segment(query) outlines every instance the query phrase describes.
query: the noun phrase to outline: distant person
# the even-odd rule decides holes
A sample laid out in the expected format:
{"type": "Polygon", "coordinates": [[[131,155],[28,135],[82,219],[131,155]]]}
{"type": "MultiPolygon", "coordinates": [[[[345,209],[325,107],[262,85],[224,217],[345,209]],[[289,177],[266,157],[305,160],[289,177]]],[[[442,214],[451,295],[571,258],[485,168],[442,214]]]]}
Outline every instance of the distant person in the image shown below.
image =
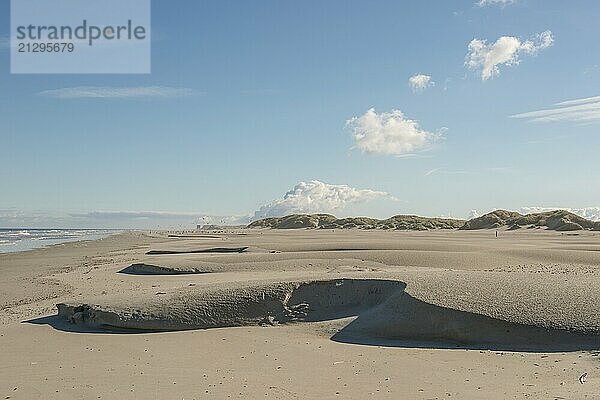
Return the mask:
{"type": "Polygon", "coordinates": [[[498,232],[496,229],[495,233],[495,237],[498,238],[498,232]]]}

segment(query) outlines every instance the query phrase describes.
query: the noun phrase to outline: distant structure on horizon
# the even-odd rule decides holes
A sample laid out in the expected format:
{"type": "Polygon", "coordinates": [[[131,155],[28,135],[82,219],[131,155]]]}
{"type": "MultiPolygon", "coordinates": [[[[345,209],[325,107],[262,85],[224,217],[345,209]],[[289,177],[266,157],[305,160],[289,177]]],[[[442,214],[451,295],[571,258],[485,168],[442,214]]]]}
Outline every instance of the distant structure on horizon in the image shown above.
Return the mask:
{"type": "Polygon", "coordinates": [[[205,231],[210,230],[217,230],[222,228],[218,226],[213,224],[197,224],[196,229],[200,231],[201,230],[205,231]]]}

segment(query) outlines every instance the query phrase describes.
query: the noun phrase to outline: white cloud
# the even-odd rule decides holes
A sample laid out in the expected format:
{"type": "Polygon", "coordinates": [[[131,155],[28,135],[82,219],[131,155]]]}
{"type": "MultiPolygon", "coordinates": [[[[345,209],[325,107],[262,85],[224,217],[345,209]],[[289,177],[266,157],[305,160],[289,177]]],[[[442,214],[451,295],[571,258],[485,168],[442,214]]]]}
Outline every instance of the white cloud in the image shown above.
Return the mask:
{"type": "Polygon", "coordinates": [[[595,103],[600,102],[600,96],[596,96],[592,97],[563,101],[555,104],[555,105],[560,106],[568,106],[584,104],[591,103],[595,103]]]}
{"type": "Polygon", "coordinates": [[[441,168],[436,168],[429,170],[425,172],[424,176],[430,176],[435,174],[456,175],[466,175],[471,173],[471,172],[464,170],[451,170],[443,168],[439,167],[441,168]]]}
{"type": "Polygon", "coordinates": [[[493,6],[497,6],[504,7],[508,5],[515,4],[517,0],[480,0],[474,4],[480,7],[493,6]]]}
{"type": "Polygon", "coordinates": [[[76,99],[85,98],[108,99],[165,98],[188,96],[193,94],[192,89],[186,88],[180,88],[157,86],[123,87],[108,87],[86,86],[81,86],[77,87],[73,87],[42,91],[38,95],[62,99],[76,99]]]}
{"type": "Polygon", "coordinates": [[[465,63],[467,67],[473,70],[481,70],[481,77],[484,81],[500,74],[499,67],[503,65],[508,66],[519,65],[522,55],[535,55],[541,50],[545,49],[553,45],[554,39],[551,31],[546,31],[537,35],[531,40],[527,40],[523,41],[517,37],[507,36],[500,37],[494,43],[490,44],[485,40],[479,39],[473,39],[468,46],[468,52],[465,63]]]}
{"type": "Polygon", "coordinates": [[[446,129],[437,134],[420,129],[418,122],[413,120],[407,119],[401,111],[395,110],[378,114],[373,107],[366,112],[366,113],[359,117],[354,117],[346,122],[346,126],[351,130],[355,143],[355,147],[366,153],[372,154],[391,155],[396,155],[413,152],[417,150],[421,150],[429,146],[444,133],[446,129]]]}
{"type": "Polygon", "coordinates": [[[358,189],[345,185],[337,185],[324,183],[316,180],[305,182],[300,182],[284,195],[282,199],[275,200],[259,208],[254,214],[253,220],[271,217],[276,217],[300,213],[327,213],[342,209],[347,206],[368,201],[378,198],[392,198],[387,193],[368,189],[358,189]]]}
{"type": "Polygon", "coordinates": [[[527,214],[538,213],[557,210],[565,210],[592,221],[600,221],[600,207],[573,208],[555,207],[523,207],[518,211],[522,214],[527,214]]]}
{"type": "Polygon", "coordinates": [[[430,158],[433,156],[424,154],[416,153],[403,153],[405,154],[400,154],[395,156],[396,158],[403,159],[415,159],[426,158],[430,158]]]}
{"type": "Polygon", "coordinates": [[[584,122],[592,122],[600,120],[600,96],[564,101],[555,104],[553,108],[511,115],[510,118],[518,118],[538,122],[554,122],[561,121],[584,122]]]}
{"type": "Polygon", "coordinates": [[[423,74],[415,74],[409,78],[408,83],[411,88],[415,93],[419,93],[423,91],[429,87],[435,86],[435,82],[431,78],[431,76],[423,74]]]}
{"type": "Polygon", "coordinates": [[[480,215],[478,211],[476,210],[470,210],[469,215],[468,213],[467,220],[468,220],[480,217],[480,215]]]}

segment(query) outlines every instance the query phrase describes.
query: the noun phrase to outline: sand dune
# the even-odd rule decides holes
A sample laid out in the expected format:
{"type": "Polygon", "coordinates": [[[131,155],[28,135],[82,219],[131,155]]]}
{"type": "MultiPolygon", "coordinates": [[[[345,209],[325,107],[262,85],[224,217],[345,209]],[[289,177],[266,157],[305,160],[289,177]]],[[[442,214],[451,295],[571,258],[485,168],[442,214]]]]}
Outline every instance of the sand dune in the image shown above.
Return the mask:
{"type": "Polygon", "coordinates": [[[362,217],[337,218],[327,214],[315,214],[311,215],[299,214],[276,218],[268,218],[256,221],[250,224],[247,228],[297,229],[301,228],[338,229],[353,229],[406,230],[421,231],[441,229],[453,229],[470,230],[508,228],[513,230],[521,228],[542,228],[550,230],[561,231],[593,230],[600,231],[600,222],[591,221],[565,210],[560,210],[524,215],[516,212],[503,210],[496,210],[482,216],[467,221],[456,219],[430,218],[411,215],[398,215],[384,220],[362,217]]]}
{"type": "Polygon", "coordinates": [[[600,230],[600,223],[588,220],[570,212],[563,210],[559,210],[525,215],[515,212],[501,210],[497,210],[477,218],[467,221],[461,229],[465,230],[484,229],[488,229],[506,227],[513,230],[523,228],[543,228],[558,231],[600,230]]]}
{"type": "Polygon", "coordinates": [[[457,219],[431,218],[409,215],[399,215],[383,220],[365,217],[352,217],[339,219],[332,215],[326,214],[315,214],[311,215],[301,214],[296,214],[283,217],[262,219],[249,224],[248,228],[296,229],[303,228],[340,229],[350,229],[354,228],[367,229],[402,230],[416,230],[421,231],[435,229],[453,229],[461,227],[465,222],[457,219]]]}

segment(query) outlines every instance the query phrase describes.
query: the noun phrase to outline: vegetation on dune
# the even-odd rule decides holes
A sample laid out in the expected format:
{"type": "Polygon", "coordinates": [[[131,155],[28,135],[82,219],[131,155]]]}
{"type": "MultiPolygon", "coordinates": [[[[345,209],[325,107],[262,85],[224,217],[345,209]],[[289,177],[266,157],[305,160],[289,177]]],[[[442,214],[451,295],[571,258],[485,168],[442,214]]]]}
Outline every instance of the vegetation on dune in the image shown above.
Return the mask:
{"type": "Polygon", "coordinates": [[[430,218],[411,215],[399,215],[383,220],[365,217],[358,217],[338,218],[329,214],[295,214],[282,217],[275,217],[258,220],[249,224],[247,228],[298,229],[351,229],[408,230],[422,231],[440,229],[451,229],[470,230],[507,228],[513,230],[524,228],[534,228],[561,231],[593,230],[600,231],[600,222],[594,222],[567,211],[559,210],[533,214],[523,215],[517,212],[502,210],[496,210],[482,216],[466,221],[457,219],[439,218],[430,218]]]}
{"type": "Polygon", "coordinates": [[[496,210],[480,217],[469,220],[460,229],[465,230],[486,229],[501,228],[506,227],[512,230],[523,228],[534,228],[561,231],[594,230],[600,230],[600,222],[595,222],[591,221],[565,210],[558,210],[540,213],[523,215],[519,213],[502,210],[496,210]]]}
{"type": "Polygon", "coordinates": [[[343,229],[357,228],[362,229],[405,230],[455,229],[461,227],[465,221],[454,219],[432,218],[421,217],[412,215],[399,215],[383,220],[373,218],[363,217],[336,218],[335,216],[327,214],[296,214],[283,217],[272,218],[268,218],[256,221],[247,226],[251,228],[293,229],[302,228],[343,229]]]}

